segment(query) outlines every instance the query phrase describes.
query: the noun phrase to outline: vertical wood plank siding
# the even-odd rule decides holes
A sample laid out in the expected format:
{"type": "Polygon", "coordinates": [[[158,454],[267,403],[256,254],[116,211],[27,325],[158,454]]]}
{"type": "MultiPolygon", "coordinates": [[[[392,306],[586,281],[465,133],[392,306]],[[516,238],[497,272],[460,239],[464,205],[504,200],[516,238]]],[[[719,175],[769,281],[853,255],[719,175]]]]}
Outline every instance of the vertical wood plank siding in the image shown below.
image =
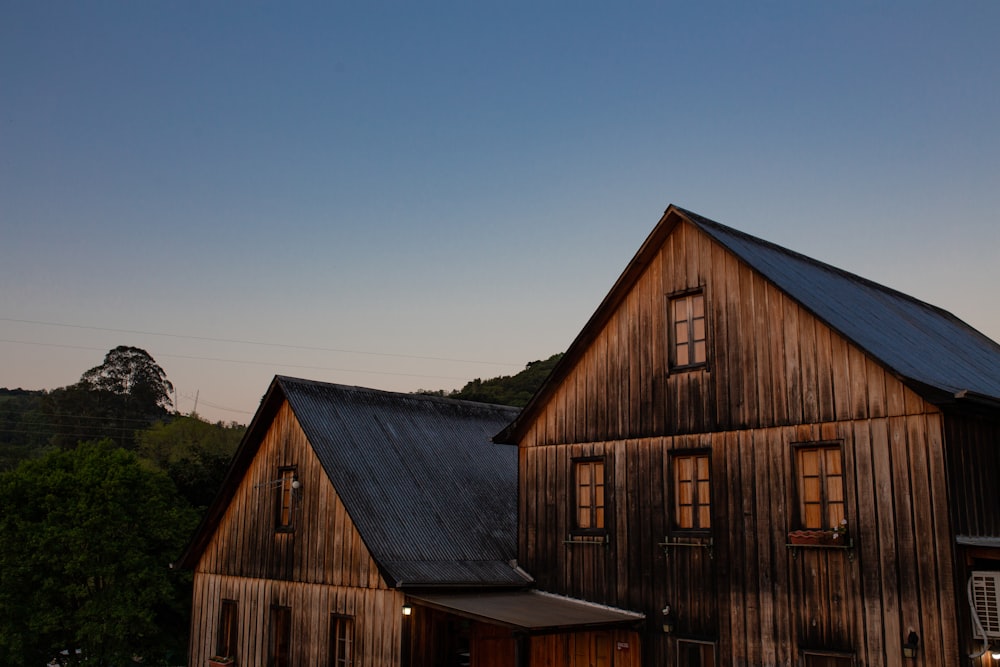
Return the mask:
{"type": "MultiPolygon", "coordinates": [[[[683,222],[678,225],[525,431],[520,444],[520,561],[544,589],[644,612],[649,620],[644,640],[644,665],[670,664],[676,657],[676,643],[659,628],[664,604],[675,610],[678,636],[718,641],[719,665],[795,665],[803,648],[842,649],[868,667],[902,664],[901,645],[910,629],[920,634],[921,648],[914,665],[941,665],[958,661],[952,534],[948,506],[942,413],[696,228],[683,222]],[[792,443],[814,441],[841,442],[853,550],[787,549],[787,533],[796,526],[792,443]],[[671,499],[669,452],[711,447],[713,548],[675,547],[664,553],[671,499]],[[567,472],[574,457],[606,456],[609,543],[564,544],[571,530],[567,472]],[[668,367],[667,294],[704,289],[709,327],[709,358],[705,369],[672,373],[668,367]]],[[[996,469],[996,425],[981,432],[976,450],[962,453],[996,469]]],[[[997,534],[1000,516],[979,517],[970,500],[959,521],[997,534]]],[[[969,437],[954,426],[948,438],[969,437]]],[[[989,472],[974,483],[991,484],[989,472]]]]}
{"type": "Polygon", "coordinates": [[[190,665],[205,665],[215,650],[219,604],[223,598],[237,601],[239,630],[238,655],[239,665],[267,665],[270,608],[276,605],[292,607],[292,665],[326,667],[329,657],[329,619],[331,612],[354,617],[355,666],[398,665],[400,653],[401,608],[405,595],[388,588],[287,404],[281,407],[233,499],[195,569],[190,665]],[[301,487],[297,495],[293,533],[275,532],[277,488],[268,484],[278,477],[278,468],[296,465],[301,487]]]}

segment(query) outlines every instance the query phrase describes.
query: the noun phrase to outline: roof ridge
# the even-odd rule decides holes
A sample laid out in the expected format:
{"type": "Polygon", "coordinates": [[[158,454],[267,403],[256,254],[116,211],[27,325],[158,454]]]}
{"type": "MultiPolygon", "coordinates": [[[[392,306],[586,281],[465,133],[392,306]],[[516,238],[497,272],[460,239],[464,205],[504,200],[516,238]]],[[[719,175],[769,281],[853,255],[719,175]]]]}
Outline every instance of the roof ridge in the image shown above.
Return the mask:
{"type": "MultiPolygon", "coordinates": [[[[894,288],[865,277],[768,240],[729,226],[683,208],[677,206],[673,207],[690,219],[694,223],[704,227],[714,228],[776,251],[798,260],[803,261],[823,270],[827,271],[887,294],[895,298],[901,298],[910,302],[962,322],[959,318],[947,310],[894,288]]],[[[716,239],[731,250],[724,240],[716,239]]]]}

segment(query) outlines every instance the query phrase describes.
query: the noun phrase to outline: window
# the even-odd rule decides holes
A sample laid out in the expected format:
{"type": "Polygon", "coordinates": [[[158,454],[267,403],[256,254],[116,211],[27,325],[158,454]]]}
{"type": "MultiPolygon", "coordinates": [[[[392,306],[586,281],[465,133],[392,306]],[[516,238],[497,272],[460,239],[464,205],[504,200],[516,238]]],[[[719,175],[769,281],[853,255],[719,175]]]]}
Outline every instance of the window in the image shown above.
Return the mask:
{"type": "Polygon", "coordinates": [[[336,614],[331,614],[330,621],[330,667],[347,667],[353,664],[353,638],[354,622],[352,617],[336,614]]]}
{"type": "Polygon", "coordinates": [[[575,511],[574,528],[578,531],[584,533],[603,533],[605,526],[605,484],[604,461],[600,459],[586,459],[574,461],[575,497],[575,511]]]}
{"type": "Polygon", "coordinates": [[[271,630],[270,653],[268,663],[269,667],[290,667],[291,607],[275,606],[271,610],[271,630]]]}
{"type": "Polygon", "coordinates": [[[844,484],[841,450],[839,444],[831,445],[802,445],[795,448],[799,515],[800,526],[805,529],[830,530],[839,526],[845,517],[844,484]]]}
{"type": "Polygon", "coordinates": [[[294,523],[295,503],[299,484],[297,478],[297,470],[293,467],[279,469],[278,500],[277,506],[276,529],[283,532],[290,532],[294,530],[294,523]]]}
{"type": "Polygon", "coordinates": [[[710,454],[706,452],[692,454],[674,455],[672,459],[674,492],[674,528],[678,530],[707,531],[711,529],[710,464],[710,454]]]}
{"type": "Polygon", "coordinates": [[[716,663],[715,648],[715,642],[710,642],[678,639],[677,644],[678,657],[677,664],[680,667],[715,667],[716,663]]]}
{"type": "Polygon", "coordinates": [[[803,651],[803,663],[804,667],[853,667],[855,663],[853,654],[833,651],[803,651]]]}
{"type": "Polygon", "coordinates": [[[699,292],[675,297],[669,299],[669,313],[672,329],[671,354],[671,365],[675,368],[691,367],[703,365],[707,362],[707,329],[703,293],[699,292]]]}
{"type": "Polygon", "coordinates": [[[216,655],[224,657],[236,657],[236,650],[238,626],[237,621],[237,602],[233,600],[222,600],[220,608],[216,648],[216,655]]]}

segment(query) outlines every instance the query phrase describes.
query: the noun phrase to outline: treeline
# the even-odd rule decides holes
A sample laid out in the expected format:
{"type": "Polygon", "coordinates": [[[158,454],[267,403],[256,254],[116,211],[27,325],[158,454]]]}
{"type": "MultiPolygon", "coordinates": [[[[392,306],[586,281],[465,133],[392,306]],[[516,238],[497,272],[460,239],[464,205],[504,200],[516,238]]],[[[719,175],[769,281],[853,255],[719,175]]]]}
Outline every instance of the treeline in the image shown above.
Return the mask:
{"type": "Polygon", "coordinates": [[[122,346],[110,351],[101,365],[85,372],[77,384],[49,391],[34,392],[17,389],[0,389],[0,665],[69,665],[180,664],[185,663],[190,612],[190,573],[173,570],[168,565],[183,549],[221,481],[246,428],[236,424],[210,424],[193,415],[184,417],[171,411],[171,385],[161,367],[142,349],[122,346]]]}
{"type": "Polygon", "coordinates": [[[459,390],[448,392],[442,390],[434,391],[421,390],[419,393],[430,395],[445,396],[450,398],[518,407],[524,407],[547,378],[558,361],[562,358],[563,354],[558,353],[544,360],[529,362],[524,370],[514,375],[505,375],[484,380],[477,378],[467,383],[459,390]]]}

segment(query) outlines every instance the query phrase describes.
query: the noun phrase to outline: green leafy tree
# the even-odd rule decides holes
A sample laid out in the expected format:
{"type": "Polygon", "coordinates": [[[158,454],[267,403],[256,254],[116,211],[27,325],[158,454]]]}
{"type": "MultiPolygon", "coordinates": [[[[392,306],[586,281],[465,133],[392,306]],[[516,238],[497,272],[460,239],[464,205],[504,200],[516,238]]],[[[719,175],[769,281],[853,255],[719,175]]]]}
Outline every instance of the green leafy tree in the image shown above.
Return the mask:
{"type": "Polygon", "coordinates": [[[196,508],[203,509],[209,504],[220,487],[228,468],[229,463],[247,427],[233,423],[226,425],[220,422],[212,424],[202,420],[196,415],[176,417],[169,422],[160,422],[138,434],[138,451],[141,457],[169,475],[182,495],[196,508]]]}
{"type": "Polygon", "coordinates": [[[131,448],[135,446],[135,432],[169,416],[170,396],[173,388],[164,371],[144,349],[126,346],[118,346],[107,353],[102,364],[85,372],[77,384],[51,391],[43,402],[43,410],[50,418],[55,430],[52,443],[61,447],[74,447],[78,441],[109,438],[124,447],[131,448]]]}
{"type": "Polygon", "coordinates": [[[95,391],[107,393],[122,398],[129,412],[154,417],[162,415],[172,403],[170,397],[173,388],[164,371],[146,351],[140,348],[125,346],[118,346],[107,353],[102,364],[87,371],[81,377],[80,384],[95,391]]]}
{"type": "Polygon", "coordinates": [[[449,395],[453,398],[520,407],[524,407],[547,378],[555,365],[564,354],[560,353],[543,360],[529,362],[524,370],[512,376],[501,376],[485,380],[478,378],[469,382],[460,390],[449,395]]]}
{"type": "Polygon", "coordinates": [[[129,665],[135,655],[143,657],[146,664],[159,664],[175,650],[174,659],[183,654],[187,627],[186,610],[189,582],[168,567],[171,558],[180,552],[196,522],[196,513],[179,497],[169,477],[142,464],[136,455],[105,442],[85,443],[72,450],[57,450],[39,459],[23,461],[15,471],[0,474],[0,665],[39,667],[54,659],[65,665],[129,665]]]}
{"type": "Polygon", "coordinates": [[[45,392],[14,389],[0,388],[0,471],[14,469],[21,460],[41,455],[47,450],[52,434],[52,430],[41,408],[45,392]]]}

